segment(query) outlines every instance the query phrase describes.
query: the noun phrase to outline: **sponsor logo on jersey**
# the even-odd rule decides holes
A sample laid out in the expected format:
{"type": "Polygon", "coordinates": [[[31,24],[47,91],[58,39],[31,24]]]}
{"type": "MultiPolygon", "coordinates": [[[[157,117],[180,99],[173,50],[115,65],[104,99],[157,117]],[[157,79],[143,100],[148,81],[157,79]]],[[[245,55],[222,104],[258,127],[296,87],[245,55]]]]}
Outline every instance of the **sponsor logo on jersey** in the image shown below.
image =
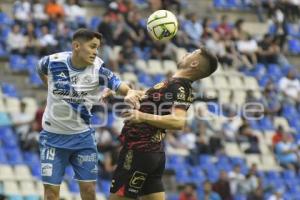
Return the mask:
{"type": "Polygon", "coordinates": [[[148,174],[139,171],[135,171],[130,181],[129,186],[136,189],[141,189],[146,179],[147,175],[148,174]]]}
{"type": "Polygon", "coordinates": [[[44,176],[52,176],[53,169],[53,165],[50,163],[41,163],[41,175],[44,176]]]}
{"type": "Polygon", "coordinates": [[[77,158],[78,163],[81,165],[85,162],[97,162],[97,154],[95,153],[93,153],[89,155],[78,155],[77,158]]]}

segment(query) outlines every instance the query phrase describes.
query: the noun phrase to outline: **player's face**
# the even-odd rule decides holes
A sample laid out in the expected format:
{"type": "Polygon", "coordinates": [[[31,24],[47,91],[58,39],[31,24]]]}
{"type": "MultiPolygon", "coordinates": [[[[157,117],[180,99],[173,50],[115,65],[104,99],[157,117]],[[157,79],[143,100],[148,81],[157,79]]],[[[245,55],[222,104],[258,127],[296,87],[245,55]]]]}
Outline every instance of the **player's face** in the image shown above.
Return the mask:
{"type": "Polygon", "coordinates": [[[199,55],[201,52],[201,50],[199,49],[196,50],[191,53],[188,53],[182,57],[182,58],[178,63],[178,68],[181,69],[185,69],[189,68],[193,65],[198,65],[199,55]]]}
{"type": "Polygon", "coordinates": [[[95,59],[97,55],[98,50],[100,46],[100,40],[95,37],[92,40],[84,42],[80,42],[79,53],[79,55],[78,55],[82,60],[82,61],[88,65],[89,65],[93,64],[95,59]]]}

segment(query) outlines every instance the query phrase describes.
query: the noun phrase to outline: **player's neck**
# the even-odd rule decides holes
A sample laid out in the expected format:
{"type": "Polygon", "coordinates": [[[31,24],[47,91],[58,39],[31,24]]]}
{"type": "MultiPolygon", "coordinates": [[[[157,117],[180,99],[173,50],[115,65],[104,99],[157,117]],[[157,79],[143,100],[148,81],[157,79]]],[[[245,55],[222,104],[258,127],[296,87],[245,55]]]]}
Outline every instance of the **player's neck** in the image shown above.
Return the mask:
{"type": "Polygon", "coordinates": [[[181,71],[179,71],[177,72],[171,77],[176,78],[182,78],[187,79],[193,82],[194,80],[191,78],[192,77],[187,74],[181,71]]]}
{"type": "Polygon", "coordinates": [[[86,68],[88,65],[76,56],[77,55],[72,54],[71,59],[71,64],[73,68],[81,70],[86,68]]]}

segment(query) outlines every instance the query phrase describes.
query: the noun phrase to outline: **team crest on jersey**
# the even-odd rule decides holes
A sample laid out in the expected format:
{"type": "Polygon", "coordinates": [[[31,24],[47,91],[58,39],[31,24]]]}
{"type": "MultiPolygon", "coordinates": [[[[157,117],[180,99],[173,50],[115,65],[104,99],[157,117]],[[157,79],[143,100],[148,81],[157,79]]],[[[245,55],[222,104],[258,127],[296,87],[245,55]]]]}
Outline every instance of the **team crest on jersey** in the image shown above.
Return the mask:
{"type": "Polygon", "coordinates": [[[163,87],[165,84],[166,83],[162,82],[157,84],[152,88],[156,89],[159,89],[163,87]]]}

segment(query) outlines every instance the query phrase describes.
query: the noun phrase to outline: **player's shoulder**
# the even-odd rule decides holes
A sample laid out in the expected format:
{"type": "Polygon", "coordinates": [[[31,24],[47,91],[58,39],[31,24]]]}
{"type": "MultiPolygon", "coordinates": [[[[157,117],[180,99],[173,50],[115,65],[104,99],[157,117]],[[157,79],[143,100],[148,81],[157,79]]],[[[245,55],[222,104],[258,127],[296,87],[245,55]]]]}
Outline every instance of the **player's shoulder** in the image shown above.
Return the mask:
{"type": "Polygon", "coordinates": [[[65,52],[61,52],[49,55],[48,58],[49,56],[49,61],[52,62],[61,62],[59,61],[63,62],[67,61],[67,60],[71,54],[73,52],[67,51],[65,52]]]}

